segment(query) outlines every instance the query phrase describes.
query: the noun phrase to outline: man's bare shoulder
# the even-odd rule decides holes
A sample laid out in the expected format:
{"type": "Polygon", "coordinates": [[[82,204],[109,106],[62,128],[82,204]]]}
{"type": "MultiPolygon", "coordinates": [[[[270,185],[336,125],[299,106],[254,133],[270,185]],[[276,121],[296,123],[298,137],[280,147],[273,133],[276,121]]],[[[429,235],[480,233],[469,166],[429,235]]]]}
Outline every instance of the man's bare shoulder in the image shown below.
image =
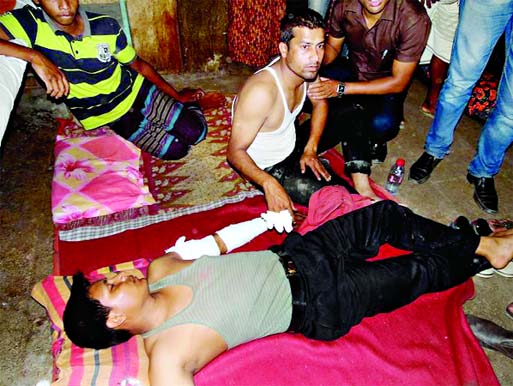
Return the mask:
{"type": "Polygon", "coordinates": [[[183,260],[176,253],[172,252],[153,260],[149,266],[148,271],[148,282],[152,283],[157,281],[168,275],[178,272],[192,263],[192,261],[183,260]]]}
{"type": "Polygon", "coordinates": [[[270,105],[278,92],[278,89],[275,81],[272,75],[267,71],[260,71],[247,79],[240,92],[238,98],[248,98],[252,100],[257,100],[265,103],[267,101],[270,105]]]}

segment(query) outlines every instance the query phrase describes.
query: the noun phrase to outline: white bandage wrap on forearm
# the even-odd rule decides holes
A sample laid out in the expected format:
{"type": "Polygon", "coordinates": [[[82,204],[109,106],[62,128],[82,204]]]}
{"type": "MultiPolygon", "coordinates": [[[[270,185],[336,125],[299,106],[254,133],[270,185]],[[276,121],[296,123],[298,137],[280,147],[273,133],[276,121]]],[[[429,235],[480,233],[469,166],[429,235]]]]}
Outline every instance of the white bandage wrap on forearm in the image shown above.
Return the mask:
{"type": "Polygon", "coordinates": [[[165,250],[166,253],[173,252],[177,253],[184,260],[193,260],[197,259],[202,256],[206,255],[211,256],[220,256],[220,250],[215,239],[212,235],[210,235],[198,240],[193,239],[191,240],[185,241],[185,236],[181,236],[176,242],[174,246],[165,250]]]}
{"type": "Polygon", "coordinates": [[[223,241],[227,248],[227,253],[247,243],[259,235],[267,231],[268,227],[266,222],[261,217],[244,222],[230,225],[216,232],[223,241]]]}

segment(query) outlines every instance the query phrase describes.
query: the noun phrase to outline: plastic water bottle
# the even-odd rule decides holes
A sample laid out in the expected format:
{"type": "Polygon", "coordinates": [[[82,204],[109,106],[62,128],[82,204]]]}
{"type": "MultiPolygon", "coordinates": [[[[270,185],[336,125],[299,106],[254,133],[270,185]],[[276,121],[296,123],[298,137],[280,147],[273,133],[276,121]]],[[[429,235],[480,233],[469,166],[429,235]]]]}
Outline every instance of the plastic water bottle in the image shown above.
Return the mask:
{"type": "Polygon", "coordinates": [[[404,177],[405,169],[405,160],[401,158],[398,158],[391,168],[386,181],[385,188],[387,191],[394,195],[397,194],[398,188],[402,182],[404,177]]]}

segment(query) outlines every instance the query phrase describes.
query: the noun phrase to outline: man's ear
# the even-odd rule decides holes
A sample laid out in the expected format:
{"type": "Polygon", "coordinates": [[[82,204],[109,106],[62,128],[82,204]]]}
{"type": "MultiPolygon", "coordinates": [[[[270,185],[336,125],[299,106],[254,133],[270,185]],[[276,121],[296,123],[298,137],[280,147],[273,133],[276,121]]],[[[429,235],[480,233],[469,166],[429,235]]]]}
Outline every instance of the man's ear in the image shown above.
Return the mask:
{"type": "Polygon", "coordinates": [[[279,43],[279,48],[280,56],[283,58],[287,57],[288,51],[288,45],[286,43],[282,42],[279,43]]]}
{"type": "Polygon", "coordinates": [[[123,313],[119,313],[112,311],[111,311],[108,316],[107,321],[106,323],[107,327],[114,329],[118,327],[122,324],[123,324],[126,319],[126,315],[123,313]]]}

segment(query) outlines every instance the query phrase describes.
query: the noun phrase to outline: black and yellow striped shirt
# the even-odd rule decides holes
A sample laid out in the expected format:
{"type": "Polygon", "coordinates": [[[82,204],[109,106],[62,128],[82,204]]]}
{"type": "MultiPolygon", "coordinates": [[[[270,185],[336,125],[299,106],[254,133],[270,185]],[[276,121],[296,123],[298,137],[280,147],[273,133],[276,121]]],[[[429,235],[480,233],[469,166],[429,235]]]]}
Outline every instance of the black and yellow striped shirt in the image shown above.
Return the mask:
{"type": "Polygon", "coordinates": [[[126,36],[116,20],[108,16],[91,13],[78,9],[84,23],[84,34],[78,37],[74,37],[59,29],[49,16],[40,8],[35,9],[27,6],[0,16],[0,25],[9,37],[23,39],[28,46],[42,53],[62,70],[70,84],[70,91],[65,101],[70,110],[86,129],[93,129],[111,123],[125,114],[131,107],[145,78],[128,66],[136,57],[136,52],[127,42],[126,36]]]}

